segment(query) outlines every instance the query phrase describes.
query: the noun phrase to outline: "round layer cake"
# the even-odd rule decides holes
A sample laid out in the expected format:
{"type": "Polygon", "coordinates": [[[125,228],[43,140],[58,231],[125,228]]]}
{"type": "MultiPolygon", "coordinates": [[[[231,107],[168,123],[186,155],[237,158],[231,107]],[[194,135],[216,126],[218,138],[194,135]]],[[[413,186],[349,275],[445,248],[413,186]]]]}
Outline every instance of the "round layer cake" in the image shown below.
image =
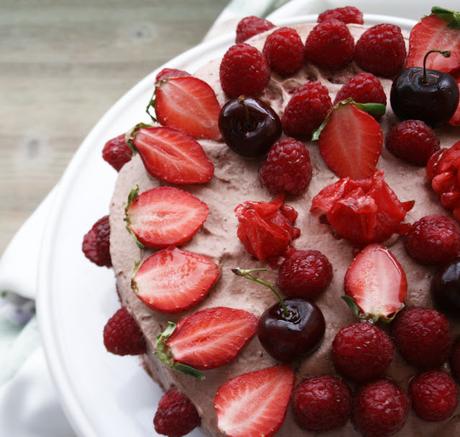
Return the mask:
{"type": "MultiPolygon", "coordinates": [[[[211,257],[220,267],[221,277],[205,300],[190,310],[177,315],[165,314],[149,309],[130,288],[134,267],[153,252],[138,247],[126,227],[125,210],[129,193],[138,184],[141,193],[163,184],[147,172],[138,154],[120,171],[110,209],[110,225],[111,229],[110,250],[119,293],[122,303],[137,321],[147,341],[147,353],[144,360],[147,371],[165,389],[175,386],[192,401],[201,417],[203,430],[207,435],[220,436],[213,404],[217,389],[231,378],[249,372],[278,364],[266,351],[255,336],[233,362],[220,368],[206,371],[204,381],[171,369],[160,362],[155,353],[156,338],[166,327],[169,320],[175,321],[200,309],[221,306],[246,310],[259,317],[276,299],[266,290],[233,274],[231,268],[254,268],[266,266],[249,255],[237,237],[238,222],[234,212],[236,206],[246,201],[270,201],[273,197],[261,184],[258,173],[260,161],[245,158],[233,152],[223,141],[199,140],[215,168],[214,176],[208,184],[180,186],[207,204],[209,208],[209,216],[201,229],[184,248],[190,251],[211,257]]],[[[312,354],[305,357],[295,370],[297,383],[307,376],[336,373],[331,360],[331,344],[339,329],[357,320],[342,299],[345,273],[356,253],[350,243],[333,235],[329,226],[310,213],[312,198],[324,188],[337,180],[337,176],[326,166],[315,143],[307,142],[313,168],[313,177],[305,194],[285,200],[299,213],[295,224],[301,231],[300,237],[293,242],[296,249],[317,249],[327,256],[333,267],[333,282],[316,302],[324,314],[326,325],[325,336],[319,348],[312,354]]],[[[435,195],[426,185],[425,169],[412,166],[398,159],[384,149],[376,167],[384,172],[386,181],[402,201],[415,200],[415,205],[405,218],[408,223],[430,214],[446,214],[435,195]]],[[[281,116],[293,90],[308,81],[320,81],[329,91],[332,101],[343,84],[361,70],[352,63],[344,69],[332,73],[307,64],[298,73],[285,79],[273,73],[268,85],[260,98],[269,104],[281,116]]],[[[408,282],[407,306],[432,306],[429,290],[433,270],[418,264],[408,256],[400,239],[395,238],[388,245],[405,270],[408,282]]],[[[460,421],[455,414],[449,421],[434,423],[423,421],[411,411],[404,427],[397,435],[404,436],[452,436],[460,433],[460,421]]],[[[214,90],[221,105],[227,100],[220,86],[219,73],[220,60],[216,60],[193,74],[209,84],[214,90]]],[[[416,370],[410,366],[396,353],[387,375],[405,389],[416,370]]],[[[276,435],[290,437],[313,435],[297,426],[290,407],[283,425],[276,435]]],[[[442,147],[450,147],[455,139],[453,129],[446,128],[438,132],[442,147]]],[[[352,436],[359,435],[349,421],[346,426],[326,434],[332,436],[352,436]]],[[[246,41],[261,51],[271,30],[246,41]]],[[[294,27],[304,42],[315,24],[302,24],[294,27]]],[[[389,107],[381,122],[384,133],[396,120],[389,107]]],[[[349,29],[356,41],[365,30],[365,26],[350,24],[349,29]]],[[[382,78],[381,82],[388,97],[392,81],[382,78]]],[[[265,276],[274,280],[276,272],[272,270],[265,276]]],[[[454,334],[460,330],[457,324],[453,328],[454,334]]]]}

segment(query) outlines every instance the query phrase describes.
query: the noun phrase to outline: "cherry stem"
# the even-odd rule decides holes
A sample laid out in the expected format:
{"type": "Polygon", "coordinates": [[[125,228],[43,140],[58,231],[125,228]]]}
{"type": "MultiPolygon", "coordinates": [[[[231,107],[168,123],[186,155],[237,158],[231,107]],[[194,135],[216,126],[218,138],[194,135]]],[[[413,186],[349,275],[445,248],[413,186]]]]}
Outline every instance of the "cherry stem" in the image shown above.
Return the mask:
{"type": "Polygon", "coordinates": [[[285,315],[289,315],[289,310],[285,304],[284,299],[281,294],[278,288],[274,284],[270,282],[253,275],[253,273],[260,272],[265,272],[269,271],[265,268],[246,269],[234,268],[231,271],[235,274],[256,283],[264,286],[270,289],[278,300],[284,314],[285,315]]]}
{"type": "Polygon", "coordinates": [[[423,78],[422,80],[425,85],[427,83],[426,64],[428,56],[433,53],[438,53],[447,58],[451,55],[450,51],[444,51],[436,49],[435,50],[431,50],[426,53],[423,60],[423,78]]]}

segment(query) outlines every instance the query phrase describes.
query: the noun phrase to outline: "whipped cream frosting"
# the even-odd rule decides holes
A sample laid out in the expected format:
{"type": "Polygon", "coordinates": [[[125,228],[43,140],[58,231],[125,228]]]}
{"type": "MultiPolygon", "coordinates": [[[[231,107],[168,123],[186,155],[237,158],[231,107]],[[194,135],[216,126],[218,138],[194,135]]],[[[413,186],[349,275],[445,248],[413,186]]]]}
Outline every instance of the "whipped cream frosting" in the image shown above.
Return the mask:
{"type": "MultiPolygon", "coordinates": [[[[245,159],[231,151],[223,142],[199,141],[215,166],[215,176],[208,185],[182,187],[208,204],[210,213],[203,227],[184,248],[212,257],[221,267],[222,276],[207,298],[188,313],[207,307],[225,306],[247,310],[258,316],[275,301],[270,292],[257,285],[235,276],[231,271],[232,267],[253,268],[262,264],[247,254],[236,235],[237,223],[233,209],[240,203],[248,200],[267,201],[272,197],[261,185],[258,178],[259,162],[245,159]]],[[[147,340],[148,350],[145,359],[147,369],[154,379],[166,389],[174,385],[187,395],[195,405],[202,419],[202,430],[210,436],[219,436],[213,404],[213,398],[218,388],[229,379],[243,373],[275,365],[276,361],[267,354],[255,336],[234,362],[221,368],[205,372],[206,379],[201,381],[167,368],[154,355],[155,338],[166,326],[168,320],[176,321],[184,315],[166,315],[151,310],[136,297],[130,285],[133,268],[136,262],[149,256],[151,252],[139,249],[125,228],[124,209],[130,190],[137,184],[142,192],[161,184],[146,172],[140,157],[136,155],[120,172],[111,204],[110,216],[112,260],[120,298],[138,322],[147,340]]],[[[312,199],[322,188],[338,180],[322,160],[316,145],[308,143],[313,167],[313,177],[307,192],[285,202],[295,208],[299,214],[296,224],[302,231],[300,238],[294,241],[295,248],[321,250],[329,259],[334,269],[334,277],[329,289],[316,301],[326,320],[326,332],[321,346],[311,356],[305,357],[296,372],[296,383],[309,376],[335,373],[330,354],[333,338],[339,329],[355,321],[351,312],[342,300],[344,275],[353,258],[353,248],[348,242],[334,238],[329,228],[309,212],[312,199]]],[[[412,222],[428,214],[446,214],[425,181],[425,170],[406,164],[392,155],[384,148],[377,168],[384,170],[386,181],[402,201],[415,200],[415,205],[405,220],[412,222]]],[[[329,90],[332,101],[342,85],[361,69],[353,64],[340,72],[329,73],[310,65],[304,67],[297,75],[284,79],[274,74],[262,97],[280,116],[294,89],[309,80],[320,80],[329,90]]],[[[417,264],[406,254],[401,241],[396,239],[391,244],[391,249],[406,271],[408,282],[407,305],[431,306],[429,288],[433,270],[417,264]]],[[[460,408],[448,421],[437,423],[423,422],[411,412],[405,425],[397,436],[452,436],[460,433],[460,408]]],[[[219,60],[215,60],[194,74],[212,86],[221,104],[226,101],[219,81],[219,60]]],[[[409,365],[397,354],[387,374],[406,390],[409,379],[418,372],[409,365]]],[[[312,434],[298,427],[289,408],[283,425],[276,435],[287,437],[307,436],[312,434]]],[[[350,421],[346,426],[323,435],[345,437],[358,435],[350,421]]],[[[439,133],[442,147],[450,147],[455,140],[453,129],[447,129],[439,133]]],[[[247,41],[261,50],[270,30],[247,41]]],[[[387,114],[381,119],[384,132],[395,120],[388,102],[387,114]]],[[[304,42],[314,24],[295,26],[304,42]]],[[[366,27],[358,25],[348,25],[353,35],[357,40],[366,27]]],[[[388,97],[391,85],[391,80],[381,79],[388,97]]],[[[275,279],[275,272],[267,273],[267,278],[275,279]]],[[[459,332],[459,326],[452,326],[455,333],[459,332]]]]}

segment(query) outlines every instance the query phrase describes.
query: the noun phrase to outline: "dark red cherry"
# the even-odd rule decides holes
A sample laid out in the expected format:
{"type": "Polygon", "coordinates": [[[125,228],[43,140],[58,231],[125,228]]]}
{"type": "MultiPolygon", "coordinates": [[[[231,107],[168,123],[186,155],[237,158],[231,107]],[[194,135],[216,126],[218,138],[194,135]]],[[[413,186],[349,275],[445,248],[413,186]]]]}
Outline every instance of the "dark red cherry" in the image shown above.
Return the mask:
{"type": "Polygon", "coordinates": [[[434,70],[430,70],[425,68],[427,57],[432,53],[439,53],[448,58],[451,53],[447,51],[431,50],[425,55],[423,68],[419,67],[414,67],[403,70],[400,74],[393,82],[390,96],[391,104],[393,111],[398,118],[402,120],[410,119],[421,120],[432,126],[436,126],[448,121],[455,112],[459,102],[459,96],[458,85],[454,77],[449,74],[434,70]]]}
{"type": "Polygon", "coordinates": [[[290,362],[310,353],[317,349],[323,338],[325,330],[325,320],[321,311],[315,304],[302,299],[285,299],[282,304],[278,303],[266,310],[259,319],[258,328],[258,337],[262,345],[269,354],[278,361],[285,362],[290,362]]]}
{"type": "Polygon", "coordinates": [[[280,119],[273,109],[262,101],[255,98],[241,96],[236,99],[229,100],[221,110],[219,118],[219,128],[225,142],[232,150],[240,155],[247,157],[257,157],[265,155],[276,140],[280,137],[282,130],[280,119]]]}
{"type": "Polygon", "coordinates": [[[457,259],[439,270],[434,276],[432,280],[431,292],[433,301],[436,307],[440,310],[454,317],[460,318],[460,259],[457,259]]]}

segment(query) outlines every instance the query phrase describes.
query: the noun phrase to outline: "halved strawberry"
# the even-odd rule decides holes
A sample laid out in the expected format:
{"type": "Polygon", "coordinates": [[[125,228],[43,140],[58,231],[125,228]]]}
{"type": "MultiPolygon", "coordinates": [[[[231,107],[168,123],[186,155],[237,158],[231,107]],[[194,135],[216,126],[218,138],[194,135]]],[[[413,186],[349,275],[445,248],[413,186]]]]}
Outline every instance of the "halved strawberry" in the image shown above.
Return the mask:
{"type": "Polygon", "coordinates": [[[268,437],[273,436],[283,423],[294,384],[294,374],[291,368],[287,366],[276,366],[240,375],[230,380],[220,387],[214,399],[214,406],[217,416],[218,428],[229,437],[238,437],[261,436],[268,437]]]}
{"type": "MultiPolygon", "coordinates": [[[[459,104],[455,113],[450,120],[449,123],[454,126],[460,126],[460,101],[459,104]]],[[[456,78],[457,83],[459,88],[459,93],[460,91],[460,73],[456,78]]]]}
{"type": "Polygon", "coordinates": [[[392,253],[382,245],[374,244],[368,246],[357,255],[349,267],[345,275],[344,286],[346,295],[345,300],[356,312],[359,317],[374,321],[391,321],[398,312],[403,308],[407,293],[407,281],[405,271],[392,253]]]}
{"type": "Polygon", "coordinates": [[[176,326],[171,321],[164,332],[158,337],[156,353],[162,362],[178,370],[183,370],[185,364],[189,368],[204,370],[213,369],[224,365],[234,360],[241,350],[256,333],[257,325],[257,318],[247,311],[225,307],[215,307],[201,310],[183,318],[176,326]]]}
{"type": "Polygon", "coordinates": [[[137,296],[149,307],[158,311],[172,313],[183,311],[190,308],[203,300],[219,277],[220,273],[219,268],[212,259],[206,256],[171,247],[157,252],[145,259],[135,273],[132,280],[132,287],[137,296]]]}
{"type": "Polygon", "coordinates": [[[345,101],[335,106],[319,136],[320,153],[329,168],[339,177],[349,177],[353,179],[360,179],[369,177],[373,175],[382,150],[383,138],[382,129],[373,116],[359,108],[354,103],[345,101]]]}
{"type": "Polygon", "coordinates": [[[153,176],[168,183],[177,184],[196,184],[207,183],[212,179],[214,172],[214,167],[201,146],[195,139],[188,135],[174,129],[163,127],[149,127],[142,126],[135,128],[131,136],[131,140],[135,147],[139,152],[147,171],[153,176]]]}
{"type": "Polygon", "coordinates": [[[160,187],[151,189],[139,195],[139,188],[135,187],[130,193],[125,211],[125,219],[128,229],[143,246],[154,248],[164,248],[172,245],[177,246],[187,243],[204,223],[208,215],[208,206],[190,193],[173,187],[160,187]]]}
{"type": "Polygon", "coordinates": [[[212,88],[205,82],[195,77],[189,76],[183,77],[171,77],[160,80],[156,85],[154,98],[151,103],[154,105],[157,121],[162,125],[180,130],[196,138],[211,139],[216,140],[220,138],[220,132],[218,126],[218,119],[220,112],[220,105],[212,88]]]}
{"type": "Polygon", "coordinates": [[[433,7],[431,15],[425,17],[413,27],[410,35],[408,55],[406,61],[406,67],[422,67],[424,57],[429,50],[447,50],[451,52],[451,56],[447,58],[439,54],[433,54],[427,59],[426,66],[427,68],[449,73],[456,71],[460,68],[460,13],[451,11],[437,7],[433,7]]]}
{"type": "Polygon", "coordinates": [[[191,75],[187,72],[183,70],[172,68],[163,68],[157,75],[155,79],[156,83],[157,82],[161,80],[164,80],[176,77],[187,77],[191,75]]]}

